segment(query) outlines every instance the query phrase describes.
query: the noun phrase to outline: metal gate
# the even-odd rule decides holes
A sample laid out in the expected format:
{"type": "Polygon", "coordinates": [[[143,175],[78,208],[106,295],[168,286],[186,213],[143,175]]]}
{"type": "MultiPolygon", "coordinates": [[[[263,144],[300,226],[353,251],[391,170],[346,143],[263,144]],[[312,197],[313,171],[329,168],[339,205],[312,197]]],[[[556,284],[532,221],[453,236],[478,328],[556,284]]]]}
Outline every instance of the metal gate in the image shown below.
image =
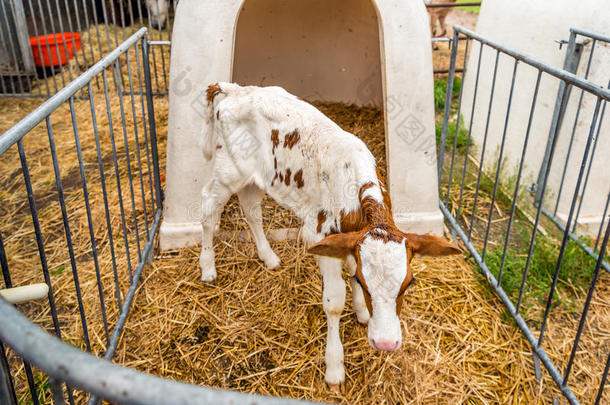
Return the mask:
{"type": "MultiPolygon", "coordinates": [[[[607,202],[596,239],[588,239],[593,245],[589,246],[573,233],[583,199],[591,162],[594,156],[606,104],[610,99],[610,91],[562,69],[557,69],[457,25],[454,29],[453,45],[439,152],[440,207],[450,225],[454,238],[459,237],[514,321],[524,334],[532,349],[535,371],[538,379],[543,378],[539,363],[543,364],[562,395],[573,405],[582,401],[601,403],[610,365],[610,347],[598,331],[588,327],[595,289],[603,269],[609,269],[606,261],[610,230],[607,219],[607,202]],[[540,109],[539,90],[542,81],[554,81],[560,89],[559,106],[566,103],[571,87],[595,101],[591,118],[580,116],[588,122],[582,153],[571,157],[580,163],[574,169],[575,184],[563,187],[557,198],[569,192],[569,213],[563,224],[555,219],[549,223],[543,221],[542,212],[554,219],[545,207],[545,193],[551,194],[547,182],[554,158],[558,153],[557,142],[562,114],[556,112],[552,118],[550,135],[532,132],[532,123],[540,109]],[[532,77],[528,121],[522,132],[508,131],[515,92],[515,79],[526,71],[532,77]],[[550,323],[561,325],[554,315],[567,300],[577,309],[568,312],[578,321],[562,325],[572,339],[570,354],[562,358],[547,336],[550,323]],[[523,175],[532,144],[541,137],[548,137],[549,145],[537,190],[526,189],[523,175]],[[458,95],[453,95],[453,83],[456,70],[456,54],[462,45],[467,55],[462,69],[477,69],[471,76],[464,76],[464,81],[472,78],[475,82],[468,84],[472,92],[465,92],[465,81],[458,95]],[[586,362],[592,376],[586,396],[572,390],[570,382],[582,377],[579,364],[586,362]],[[518,166],[509,170],[510,180],[506,178],[507,139],[519,139],[518,166]],[[492,84],[489,92],[481,96],[481,61],[484,57],[493,62],[493,77],[484,79],[492,84]],[[501,133],[491,134],[490,117],[493,108],[502,108],[504,118],[501,133]],[[565,277],[581,277],[582,293],[566,293],[564,281],[565,277]],[[588,339],[601,341],[597,353],[579,349],[586,331],[588,339]],[[573,256],[577,258],[576,271],[565,276],[573,256]],[[473,124],[484,129],[476,143],[473,137],[473,124]],[[496,97],[500,86],[507,91],[507,99],[496,97]],[[498,74],[499,60],[510,68],[498,74]],[[492,136],[498,141],[495,151],[490,144],[492,136]],[[575,249],[584,249],[586,260],[575,249]],[[464,42],[456,41],[462,35],[468,39],[464,42]],[[465,104],[472,106],[467,110],[462,109],[465,104]],[[572,239],[578,242],[574,249],[572,239]]],[[[573,30],[568,46],[568,59],[573,60],[576,34],[600,40],[607,38],[580,30],[573,30]]],[[[610,198],[609,185],[605,183],[605,189],[596,191],[610,198]]]]}
{"type": "Polygon", "coordinates": [[[49,97],[96,63],[102,56],[112,50],[143,26],[148,26],[151,48],[151,70],[154,93],[166,94],[168,89],[169,51],[172,18],[176,1],[168,0],[0,0],[0,96],[21,97],[49,97]]]}

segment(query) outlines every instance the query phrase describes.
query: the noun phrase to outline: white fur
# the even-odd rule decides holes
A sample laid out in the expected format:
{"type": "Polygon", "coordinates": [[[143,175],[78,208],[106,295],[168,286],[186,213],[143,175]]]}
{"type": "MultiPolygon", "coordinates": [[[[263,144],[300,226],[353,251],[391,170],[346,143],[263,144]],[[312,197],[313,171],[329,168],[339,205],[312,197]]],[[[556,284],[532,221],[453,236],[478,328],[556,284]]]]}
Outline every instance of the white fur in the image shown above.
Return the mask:
{"type": "MultiPolygon", "coordinates": [[[[230,83],[219,83],[221,90],[209,107],[208,116],[201,142],[205,158],[213,159],[213,178],[202,190],[203,231],[200,264],[203,281],[211,281],[216,277],[213,246],[214,231],[226,202],[232,194],[238,193],[247,221],[255,238],[259,256],[269,268],[280,264],[264,236],[260,213],[260,201],[265,193],[297,215],[303,222],[302,236],[307,245],[318,242],[330,233],[331,228],[340,229],[341,213],[360,209],[359,190],[365,183],[375,183],[363,194],[379,201],[383,201],[374,158],[363,142],[351,134],[344,131],[314,107],[278,87],[244,87],[230,83]],[[285,137],[295,130],[299,132],[300,139],[292,148],[284,147],[285,137]],[[290,185],[275,178],[277,172],[285,174],[290,169],[290,185]],[[298,189],[294,176],[301,169],[304,186],[298,189]],[[273,130],[278,130],[279,144],[274,149],[271,136],[273,130]],[[326,218],[318,233],[318,214],[324,211],[326,218]],[[277,159],[277,171],[273,160],[277,159]]],[[[390,331],[389,338],[400,340],[400,328],[391,297],[396,297],[398,288],[382,286],[382,291],[375,290],[374,271],[384,276],[385,266],[396,266],[406,272],[406,264],[398,256],[406,260],[406,250],[395,243],[381,246],[379,241],[367,240],[360,249],[364,255],[363,270],[373,298],[374,313],[369,324],[369,338],[379,339],[385,329],[390,331]]],[[[345,302],[345,284],[341,276],[341,260],[324,257],[317,257],[323,278],[323,307],[328,319],[328,337],[326,355],[326,380],[330,385],[344,382],[343,351],[339,333],[339,319],[345,302]]],[[[360,322],[367,323],[369,317],[361,287],[352,281],[355,308],[360,322]]],[[[348,258],[349,271],[355,272],[355,261],[348,258]]]]}
{"type": "Polygon", "coordinates": [[[374,346],[373,342],[388,341],[397,344],[396,349],[401,345],[402,336],[399,318],[396,313],[396,300],[401,285],[407,274],[407,254],[404,240],[400,243],[391,241],[387,242],[369,237],[362,242],[360,249],[360,257],[362,265],[362,273],[370,293],[373,313],[368,323],[368,340],[374,346]]]}

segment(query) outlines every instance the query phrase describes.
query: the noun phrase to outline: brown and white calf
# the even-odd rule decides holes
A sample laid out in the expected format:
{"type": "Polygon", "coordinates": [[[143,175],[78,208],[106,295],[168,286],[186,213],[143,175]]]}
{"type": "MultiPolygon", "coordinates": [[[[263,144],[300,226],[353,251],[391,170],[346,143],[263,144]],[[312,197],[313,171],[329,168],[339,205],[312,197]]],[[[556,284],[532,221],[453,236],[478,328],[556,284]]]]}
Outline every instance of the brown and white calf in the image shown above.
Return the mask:
{"type": "Polygon", "coordinates": [[[414,277],[409,263],[414,254],[439,255],[458,253],[459,249],[437,236],[409,234],[400,231],[393,222],[389,195],[378,174],[374,157],[361,140],[342,129],[313,106],[278,87],[243,87],[229,82],[210,85],[207,91],[208,115],[202,146],[205,158],[213,160],[213,178],[202,190],[203,229],[200,262],[203,281],[213,281],[216,276],[213,243],[214,232],[225,204],[232,194],[237,194],[256,243],[259,256],[270,269],[278,266],[280,261],[271,248],[263,232],[260,203],[265,193],[298,216],[303,221],[302,236],[311,253],[316,254],[323,279],[323,307],[327,317],[326,382],[335,388],[344,381],[343,350],[339,332],[339,321],[344,305],[346,291],[341,272],[344,259],[352,278],[353,305],[359,322],[368,325],[368,341],[374,349],[393,351],[399,347],[402,339],[399,315],[405,290],[414,277]]]}

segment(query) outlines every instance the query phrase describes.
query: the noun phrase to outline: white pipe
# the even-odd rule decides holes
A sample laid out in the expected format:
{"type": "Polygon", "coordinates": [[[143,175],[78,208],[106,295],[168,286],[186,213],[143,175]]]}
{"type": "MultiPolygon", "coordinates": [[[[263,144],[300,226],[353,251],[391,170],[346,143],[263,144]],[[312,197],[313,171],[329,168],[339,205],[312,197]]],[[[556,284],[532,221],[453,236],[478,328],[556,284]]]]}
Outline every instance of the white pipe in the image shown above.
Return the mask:
{"type": "Polygon", "coordinates": [[[43,298],[48,294],[49,289],[47,284],[43,283],[37,283],[39,284],[34,284],[23,286],[5,289],[0,290],[0,296],[6,300],[10,303],[15,304],[38,299],[43,298]]]}

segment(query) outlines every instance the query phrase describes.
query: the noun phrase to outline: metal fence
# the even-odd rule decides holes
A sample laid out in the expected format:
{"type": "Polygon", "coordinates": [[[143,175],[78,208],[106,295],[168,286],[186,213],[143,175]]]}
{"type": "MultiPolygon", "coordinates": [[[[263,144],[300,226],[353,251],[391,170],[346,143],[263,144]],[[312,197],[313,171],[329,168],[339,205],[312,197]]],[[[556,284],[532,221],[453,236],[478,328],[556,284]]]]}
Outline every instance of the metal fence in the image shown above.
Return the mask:
{"type": "Polygon", "coordinates": [[[148,26],[151,49],[151,71],[155,93],[168,93],[169,49],[171,28],[176,1],[164,0],[0,0],[0,96],[41,97],[50,97],[113,49],[142,26],[148,26]]]}
{"type": "MultiPolygon", "coordinates": [[[[587,187],[597,174],[592,168],[604,157],[599,152],[600,138],[607,134],[602,132],[606,108],[606,102],[602,103],[588,158],[582,163],[585,165],[584,178],[578,177],[579,187],[577,191],[578,199],[575,211],[571,210],[573,220],[570,228],[558,213],[564,197],[564,189],[570,189],[571,184],[567,177],[570,166],[578,162],[579,156],[575,146],[578,135],[579,125],[583,119],[583,105],[586,100],[584,90],[576,89],[577,102],[572,113],[573,119],[564,123],[569,109],[568,102],[571,98],[572,86],[562,83],[559,87],[554,112],[553,125],[550,130],[543,162],[537,182],[532,185],[532,192],[536,193],[536,204],[542,203],[541,212],[563,231],[568,230],[568,236],[590,255],[596,259],[600,251],[604,225],[609,214],[610,194],[604,199],[598,200],[594,211],[602,212],[598,227],[581,223],[588,218],[582,214],[584,201],[590,201],[595,194],[605,196],[604,191],[587,187]],[[543,199],[544,182],[548,182],[552,172],[557,173],[558,183],[556,195],[543,199]],[[555,143],[567,143],[565,157],[559,161],[552,158],[551,152],[556,134],[558,139],[555,143]],[[580,224],[581,232],[590,234],[591,238],[582,238],[576,234],[580,224]]],[[[577,75],[584,70],[583,78],[590,81],[592,63],[604,63],[596,60],[596,50],[601,42],[608,51],[610,43],[610,37],[580,29],[572,28],[570,32],[563,69],[577,75]],[[588,54],[585,65],[580,64],[583,54],[588,54]]],[[[610,89],[610,74],[602,74],[604,83],[596,83],[610,89]]],[[[603,262],[602,266],[606,271],[610,271],[609,263],[603,262]]]]}
{"type": "MultiPolygon", "coordinates": [[[[454,237],[459,237],[514,321],[521,330],[532,348],[536,377],[542,378],[539,362],[543,364],[562,395],[573,405],[582,400],[602,404],[610,363],[610,352],[602,332],[588,325],[597,284],[606,262],[610,225],[602,220],[593,249],[581,242],[573,249],[571,239],[579,240],[574,232],[580,204],[584,199],[588,173],[598,139],[605,105],[610,99],[610,91],[566,70],[558,69],[503,46],[462,27],[455,26],[439,153],[440,207],[450,225],[454,237]],[[591,117],[582,117],[588,122],[583,149],[577,157],[573,151],[571,159],[578,159],[570,191],[565,185],[556,198],[563,198],[569,193],[569,213],[563,224],[556,220],[557,230],[543,221],[542,212],[552,217],[544,207],[545,193],[550,194],[547,180],[556,155],[561,113],[552,114],[551,135],[532,132],[532,123],[540,109],[539,91],[541,82],[556,81],[560,90],[558,106],[567,102],[568,89],[572,87],[595,101],[591,117]],[[528,70],[532,79],[527,127],[523,132],[508,131],[515,94],[515,78],[528,70]],[[524,185],[523,173],[530,147],[541,137],[550,139],[536,199],[524,185]],[[551,323],[569,333],[571,341],[569,355],[563,356],[551,340],[545,337],[551,323]],[[518,164],[508,180],[503,174],[507,140],[519,139],[518,164]],[[481,59],[493,60],[493,77],[484,79],[491,84],[489,93],[481,94],[481,59]],[[590,377],[587,394],[573,392],[570,383],[583,378],[581,364],[586,364],[590,377]],[[503,108],[502,135],[489,132],[491,112],[495,108],[503,108]],[[470,75],[465,75],[459,95],[452,94],[455,73],[459,67],[477,70],[470,75]],[[589,340],[600,345],[597,352],[581,348],[585,331],[589,340]],[[561,323],[554,317],[558,311],[565,311],[574,322],[561,323]],[[473,137],[473,125],[482,124],[483,136],[475,141],[473,137]],[[571,284],[578,276],[582,287],[568,291],[566,277],[571,284]],[[462,66],[457,66],[457,55],[463,49],[467,53],[462,66]],[[513,73],[498,75],[499,60],[513,73]],[[497,96],[499,86],[508,90],[508,99],[497,96]],[[500,140],[493,151],[489,139],[493,136],[500,140]],[[466,36],[466,41],[458,43],[457,36],[466,36]],[[577,258],[573,268],[569,267],[573,256],[577,258]],[[585,258],[577,252],[582,248],[586,251],[585,258]],[[574,308],[562,309],[568,303],[574,308]],[[467,104],[472,107],[465,111],[463,106],[467,104]]],[[[584,35],[601,40],[606,38],[578,30],[572,30],[568,54],[574,49],[576,35],[584,35]]],[[[607,183],[606,189],[595,191],[610,196],[607,183]]]]}

